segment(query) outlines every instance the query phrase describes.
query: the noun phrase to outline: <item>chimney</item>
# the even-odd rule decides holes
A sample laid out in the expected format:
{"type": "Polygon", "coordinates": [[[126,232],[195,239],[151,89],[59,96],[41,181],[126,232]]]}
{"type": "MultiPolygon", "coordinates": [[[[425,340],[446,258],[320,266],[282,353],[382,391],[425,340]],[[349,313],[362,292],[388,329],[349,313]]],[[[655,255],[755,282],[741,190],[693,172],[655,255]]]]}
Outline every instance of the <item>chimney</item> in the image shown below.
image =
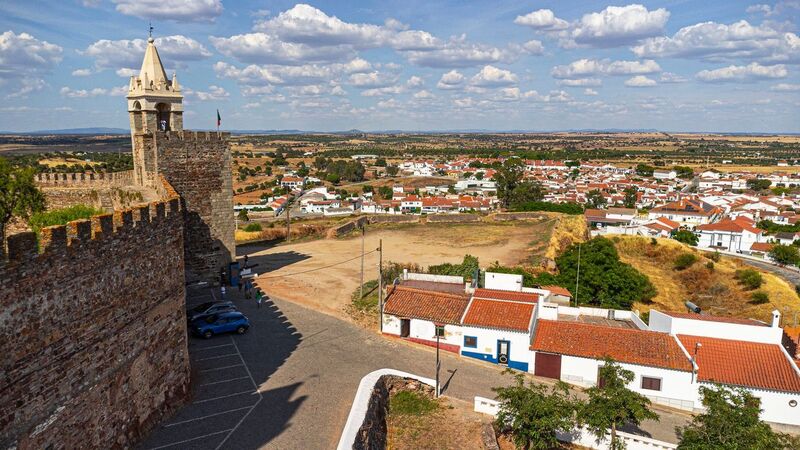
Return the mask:
{"type": "Polygon", "coordinates": [[[409,279],[408,278],[408,270],[409,269],[405,268],[403,270],[403,280],[409,279]]]}
{"type": "Polygon", "coordinates": [[[772,325],[771,323],[772,328],[778,328],[780,325],[781,314],[777,309],[772,312],[772,325]]]}

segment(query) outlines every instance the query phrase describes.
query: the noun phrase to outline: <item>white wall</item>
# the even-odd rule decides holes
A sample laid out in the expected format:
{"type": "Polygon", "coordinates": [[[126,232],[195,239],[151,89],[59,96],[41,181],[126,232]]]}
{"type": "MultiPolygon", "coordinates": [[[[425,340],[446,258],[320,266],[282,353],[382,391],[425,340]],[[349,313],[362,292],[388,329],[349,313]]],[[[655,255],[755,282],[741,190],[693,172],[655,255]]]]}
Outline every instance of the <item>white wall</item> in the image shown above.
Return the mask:
{"type": "MultiPolygon", "coordinates": [[[[411,319],[410,324],[410,332],[409,337],[416,338],[428,341],[434,342],[436,341],[435,330],[435,326],[433,322],[416,319],[411,319]]],[[[440,343],[456,345],[460,347],[463,343],[463,336],[460,325],[445,325],[445,336],[440,339],[440,343]]]]}
{"type": "Polygon", "coordinates": [[[522,275],[498,273],[486,272],[485,275],[485,288],[492,289],[520,292],[522,289],[522,282],[523,278],[522,275]]]}
{"type": "Polygon", "coordinates": [[[760,416],[762,420],[770,422],[800,426],[800,392],[791,393],[752,389],[748,389],[753,395],[761,399],[761,403],[762,412],[760,416]],[[798,404],[794,407],[790,407],[789,402],[794,399],[798,404]]]}
{"type": "Polygon", "coordinates": [[[400,319],[392,315],[384,314],[383,321],[383,332],[399,336],[401,332],[401,324],[400,319]]]}
{"type": "Polygon", "coordinates": [[[675,335],[679,334],[699,336],[773,344],[781,345],[783,332],[779,327],[745,325],[721,322],[705,321],[671,317],[655,310],[651,310],[649,321],[650,330],[665,332],[675,335]]]}
{"type": "Polygon", "coordinates": [[[521,363],[529,363],[529,368],[533,353],[530,349],[530,338],[528,333],[522,333],[503,330],[498,330],[474,327],[462,326],[462,336],[473,336],[477,337],[477,348],[463,347],[463,341],[460,343],[462,352],[478,353],[486,355],[496,359],[497,355],[497,340],[507,340],[510,344],[510,360],[521,363]]]}
{"type": "MultiPolygon", "coordinates": [[[[625,363],[619,363],[621,367],[634,373],[635,378],[628,386],[628,388],[647,397],[653,402],[685,410],[692,410],[700,405],[698,397],[697,385],[692,383],[692,373],[661,368],[636,365],[625,363]],[[642,376],[657,378],[661,379],[661,391],[641,389],[642,376]]],[[[598,370],[603,365],[602,361],[589,358],[576,357],[563,355],[562,360],[561,380],[584,387],[596,386],[598,370]]]]}

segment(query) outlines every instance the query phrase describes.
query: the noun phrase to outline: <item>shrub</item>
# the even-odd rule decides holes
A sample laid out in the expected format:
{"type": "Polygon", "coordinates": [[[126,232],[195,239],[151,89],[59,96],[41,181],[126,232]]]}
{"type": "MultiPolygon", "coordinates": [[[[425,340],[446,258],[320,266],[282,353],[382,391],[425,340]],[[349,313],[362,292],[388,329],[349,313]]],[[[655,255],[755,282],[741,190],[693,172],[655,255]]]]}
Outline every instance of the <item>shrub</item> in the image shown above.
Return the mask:
{"type": "Polygon", "coordinates": [[[249,223],[244,229],[244,231],[249,232],[258,232],[262,231],[262,227],[261,224],[257,223],[249,223]]]}
{"type": "Polygon", "coordinates": [[[678,256],[675,261],[673,266],[675,270],[683,270],[688,268],[694,264],[697,260],[697,257],[693,254],[689,253],[685,253],[678,256]]]}
{"type": "Polygon", "coordinates": [[[688,230],[679,230],[673,234],[673,239],[678,241],[695,247],[698,243],[698,237],[692,232],[688,230]]]}
{"type": "Polygon", "coordinates": [[[761,274],[755,270],[751,269],[744,269],[735,271],[735,277],[739,282],[742,285],[747,289],[751,290],[758,289],[763,283],[763,278],[761,274]]]}
{"type": "Polygon", "coordinates": [[[760,304],[764,304],[769,302],[769,298],[768,294],[762,291],[756,291],[751,294],[751,298],[750,303],[753,304],[759,305],[760,304]]]}
{"type": "Polygon", "coordinates": [[[48,226],[59,225],[64,225],[71,221],[91,218],[92,216],[104,213],[104,211],[87,205],[80,204],[60,209],[54,209],[34,214],[30,216],[29,224],[32,230],[38,234],[41,229],[48,226]]]}
{"type": "Polygon", "coordinates": [[[708,261],[706,264],[706,268],[713,271],[715,266],[714,262],[712,261],[708,261]]]}
{"type": "Polygon", "coordinates": [[[721,254],[717,251],[716,251],[712,253],[706,253],[705,256],[709,259],[714,262],[719,262],[721,258],[721,254]]]}
{"type": "Polygon", "coordinates": [[[800,254],[797,247],[789,245],[775,244],[769,252],[769,257],[777,263],[781,265],[797,265],[800,260],[800,254]]]}

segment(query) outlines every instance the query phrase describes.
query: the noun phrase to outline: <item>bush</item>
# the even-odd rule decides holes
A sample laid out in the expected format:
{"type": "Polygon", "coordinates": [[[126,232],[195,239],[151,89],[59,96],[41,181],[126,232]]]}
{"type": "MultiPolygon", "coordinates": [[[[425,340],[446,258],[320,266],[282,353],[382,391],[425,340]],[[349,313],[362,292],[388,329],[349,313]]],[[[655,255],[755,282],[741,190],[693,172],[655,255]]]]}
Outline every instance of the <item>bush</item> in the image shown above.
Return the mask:
{"type": "Polygon", "coordinates": [[[763,283],[763,278],[761,274],[755,270],[751,269],[744,269],[735,271],[735,277],[739,282],[742,285],[747,289],[751,290],[758,289],[763,283]]]}
{"type": "Polygon", "coordinates": [[[555,203],[540,201],[532,201],[515,205],[512,209],[515,211],[542,211],[559,212],[572,215],[578,215],[583,214],[584,210],[583,206],[577,203],[570,202],[564,203],[555,203]]]}
{"type": "Polygon", "coordinates": [[[697,257],[691,253],[685,253],[678,256],[675,261],[673,266],[675,270],[682,270],[686,269],[690,267],[697,261],[697,257]]]}
{"type": "Polygon", "coordinates": [[[64,225],[71,221],[91,218],[92,216],[105,213],[104,211],[87,205],[80,204],[60,209],[54,209],[34,214],[30,216],[29,224],[32,230],[38,234],[41,229],[48,226],[59,225],[64,225]]]}
{"type": "Polygon", "coordinates": [[[479,263],[478,258],[466,254],[461,264],[455,265],[450,263],[446,263],[438,265],[433,265],[428,268],[428,273],[438,275],[443,275],[460,276],[465,279],[472,279],[479,268],[479,263]]]}
{"type": "Polygon", "coordinates": [[[721,258],[721,254],[717,251],[716,251],[712,253],[705,253],[705,256],[709,259],[714,262],[719,262],[721,258]]]}
{"type": "Polygon", "coordinates": [[[715,266],[714,262],[712,261],[708,261],[706,264],[706,268],[713,271],[715,266]]]}
{"type": "Polygon", "coordinates": [[[698,243],[698,237],[692,232],[688,230],[679,230],[673,234],[673,239],[691,246],[696,246],[698,243]]]}
{"type": "Polygon", "coordinates": [[[800,254],[797,247],[790,245],[775,244],[767,255],[777,263],[781,265],[797,265],[800,260],[800,254]]]}
{"type": "Polygon", "coordinates": [[[750,303],[753,304],[759,305],[760,304],[764,304],[769,302],[769,298],[768,294],[762,291],[756,291],[751,294],[751,299],[750,303]]]}
{"type": "Polygon", "coordinates": [[[261,224],[257,223],[249,223],[244,229],[244,231],[249,232],[258,232],[262,231],[262,227],[261,224]]]}

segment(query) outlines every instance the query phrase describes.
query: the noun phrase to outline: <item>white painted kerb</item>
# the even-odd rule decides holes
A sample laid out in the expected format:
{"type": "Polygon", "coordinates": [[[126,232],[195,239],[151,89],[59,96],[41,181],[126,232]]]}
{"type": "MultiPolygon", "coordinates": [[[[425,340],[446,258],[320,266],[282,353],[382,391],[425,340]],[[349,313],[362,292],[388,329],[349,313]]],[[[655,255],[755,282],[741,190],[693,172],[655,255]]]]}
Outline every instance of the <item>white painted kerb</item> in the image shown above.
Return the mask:
{"type": "Polygon", "coordinates": [[[431,386],[435,386],[435,380],[428,378],[397,370],[384,368],[372,372],[363,377],[360,382],[349,414],[337,447],[338,450],[351,450],[355,441],[358,432],[363,423],[369,405],[369,401],[374,387],[380,378],[387,375],[414,379],[431,386]]]}

